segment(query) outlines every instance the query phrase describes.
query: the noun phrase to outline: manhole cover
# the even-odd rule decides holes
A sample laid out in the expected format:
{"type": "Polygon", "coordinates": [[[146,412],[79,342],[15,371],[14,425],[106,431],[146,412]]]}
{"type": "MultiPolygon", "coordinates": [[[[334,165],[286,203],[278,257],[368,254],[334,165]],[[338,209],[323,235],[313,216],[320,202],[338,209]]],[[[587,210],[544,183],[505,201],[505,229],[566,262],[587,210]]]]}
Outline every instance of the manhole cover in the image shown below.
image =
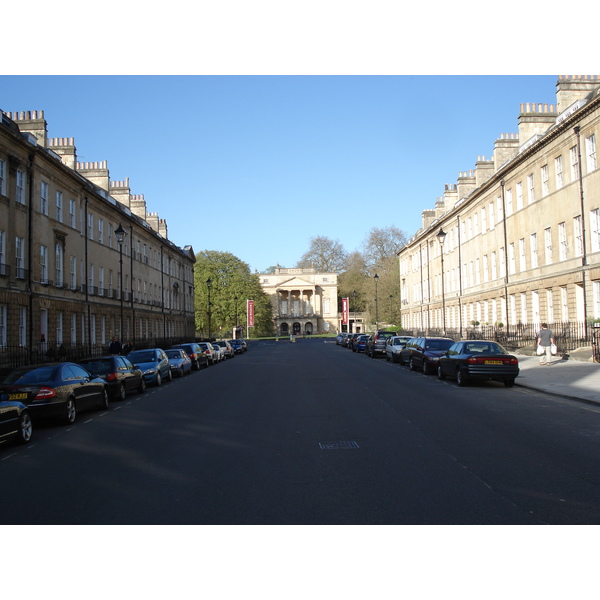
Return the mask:
{"type": "Polygon", "coordinates": [[[333,442],[320,442],[319,444],[320,448],[325,450],[344,449],[358,449],[359,447],[358,443],[354,441],[337,441],[333,442]]]}

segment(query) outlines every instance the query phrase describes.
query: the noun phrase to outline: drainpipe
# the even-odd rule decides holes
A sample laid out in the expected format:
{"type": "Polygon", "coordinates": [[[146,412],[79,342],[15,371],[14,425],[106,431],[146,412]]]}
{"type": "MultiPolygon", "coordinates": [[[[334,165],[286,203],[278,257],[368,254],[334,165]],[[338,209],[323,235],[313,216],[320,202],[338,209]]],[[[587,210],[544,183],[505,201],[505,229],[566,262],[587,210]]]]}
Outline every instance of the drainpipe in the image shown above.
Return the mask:
{"type": "Polygon", "coordinates": [[[87,308],[87,334],[88,354],[91,355],[91,309],[89,299],[89,275],[88,268],[89,270],[88,261],[88,230],[89,226],[88,219],[88,206],[89,200],[87,196],[85,197],[84,226],[84,245],[85,267],[85,300],[87,308]]]}
{"type": "Polygon", "coordinates": [[[587,340],[588,336],[587,327],[587,302],[586,279],[587,255],[586,233],[585,220],[585,208],[583,182],[581,154],[580,126],[577,126],[573,128],[577,138],[578,170],[578,177],[580,197],[581,215],[582,239],[582,276],[583,298],[584,324],[584,340],[587,340]]]}
{"type": "Polygon", "coordinates": [[[458,248],[458,260],[459,264],[458,266],[459,288],[458,304],[459,316],[459,330],[460,338],[463,339],[463,324],[462,301],[463,290],[462,287],[462,257],[461,246],[460,223],[460,215],[457,215],[457,226],[458,248]]]}
{"type": "Polygon", "coordinates": [[[502,207],[503,217],[503,225],[504,247],[505,278],[504,283],[505,305],[505,319],[507,340],[508,342],[509,328],[509,319],[508,286],[509,274],[508,251],[507,234],[506,217],[505,194],[505,180],[500,180],[501,190],[502,207]]]}
{"type": "Polygon", "coordinates": [[[27,320],[27,342],[29,350],[29,363],[33,362],[32,358],[33,346],[33,299],[32,276],[32,260],[33,238],[32,225],[33,227],[33,196],[34,168],[35,153],[29,154],[28,175],[28,199],[29,203],[28,210],[28,281],[29,306],[27,320]]]}

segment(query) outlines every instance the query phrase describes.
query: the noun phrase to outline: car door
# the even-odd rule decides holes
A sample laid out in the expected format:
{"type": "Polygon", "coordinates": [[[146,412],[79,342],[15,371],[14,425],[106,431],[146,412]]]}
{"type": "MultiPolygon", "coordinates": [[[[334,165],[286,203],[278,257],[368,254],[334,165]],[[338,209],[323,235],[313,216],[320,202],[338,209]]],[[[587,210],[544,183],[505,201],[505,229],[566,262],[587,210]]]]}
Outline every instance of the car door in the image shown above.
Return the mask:
{"type": "Polygon", "coordinates": [[[78,404],[79,409],[96,405],[100,400],[102,391],[104,384],[101,382],[92,382],[90,375],[86,370],[78,365],[73,364],[63,366],[63,378],[68,379],[78,404]]]}
{"type": "Polygon", "coordinates": [[[125,385],[125,389],[128,391],[135,390],[139,385],[139,377],[136,377],[132,363],[126,358],[121,356],[117,356],[116,359],[118,367],[118,370],[120,374],[120,378],[125,385]]]}
{"type": "Polygon", "coordinates": [[[18,420],[19,418],[17,405],[13,402],[7,402],[0,400],[0,441],[1,441],[12,435],[18,428],[18,420]]]}
{"type": "Polygon", "coordinates": [[[168,378],[170,371],[170,365],[167,357],[163,350],[157,350],[158,367],[163,378],[168,378]]]}

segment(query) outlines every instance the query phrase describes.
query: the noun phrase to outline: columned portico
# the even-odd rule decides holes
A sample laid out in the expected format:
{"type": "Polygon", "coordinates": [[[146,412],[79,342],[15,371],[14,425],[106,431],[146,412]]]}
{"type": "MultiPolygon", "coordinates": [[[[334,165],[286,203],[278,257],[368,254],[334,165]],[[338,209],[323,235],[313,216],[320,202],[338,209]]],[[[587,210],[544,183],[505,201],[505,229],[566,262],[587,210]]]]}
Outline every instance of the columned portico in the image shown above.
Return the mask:
{"type": "Polygon", "coordinates": [[[264,274],[260,275],[261,284],[266,293],[270,295],[274,310],[274,317],[277,334],[284,336],[292,334],[299,335],[309,335],[319,333],[334,332],[337,327],[337,274],[318,273],[313,269],[290,269],[278,268],[274,274],[264,274]]]}

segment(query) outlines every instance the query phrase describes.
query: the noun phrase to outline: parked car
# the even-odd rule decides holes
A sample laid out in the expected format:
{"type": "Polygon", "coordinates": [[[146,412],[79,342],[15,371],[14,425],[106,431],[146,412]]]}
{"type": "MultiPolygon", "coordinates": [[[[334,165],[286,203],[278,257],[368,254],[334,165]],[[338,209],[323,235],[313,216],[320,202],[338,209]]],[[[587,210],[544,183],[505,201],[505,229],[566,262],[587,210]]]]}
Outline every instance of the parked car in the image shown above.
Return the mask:
{"type": "Polygon", "coordinates": [[[222,348],[212,341],[211,343],[210,343],[216,354],[215,361],[216,362],[220,362],[225,359],[224,353],[222,350],[222,348]]]}
{"type": "Polygon", "coordinates": [[[411,338],[410,336],[394,336],[389,338],[386,343],[386,360],[394,362],[398,362],[400,356],[401,350],[405,347],[407,343],[411,338]]]}
{"type": "Polygon", "coordinates": [[[207,342],[199,342],[198,344],[202,350],[203,354],[207,357],[207,364],[214,365],[217,361],[217,354],[213,347],[211,343],[207,342]]]}
{"type": "Polygon", "coordinates": [[[75,421],[78,411],[93,408],[104,410],[108,409],[108,393],[106,383],[102,378],[92,376],[83,366],[69,362],[48,363],[21,367],[14,370],[4,378],[0,384],[0,393],[8,393],[8,400],[22,402],[28,409],[33,419],[40,418],[59,418],[69,425],[75,421]]]}
{"type": "Polygon", "coordinates": [[[360,338],[361,333],[353,333],[349,335],[347,345],[348,348],[353,350],[354,352],[354,346],[359,336],[360,338]]]}
{"type": "Polygon", "coordinates": [[[165,353],[169,361],[171,371],[173,375],[180,376],[184,376],[186,373],[191,375],[192,367],[192,361],[186,351],[180,348],[171,348],[173,349],[166,350],[165,353]]]}
{"type": "Polygon", "coordinates": [[[367,344],[365,354],[373,358],[386,355],[386,344],[388,339],[394,336],[394,332],[390,331],[379,331],[370,336],[367,344]]]}
{"type": "Polygon", "coordinates": [[[445,353],[440,356],[437,369],[439,379],[444,379],[448,376],[455,378],[459,386],[465,386],[469,380],[493,380],[502,381],[506,387],[512,387],[519,372],[519,363],[517,357],[509,353],[497,342],[482,340],[469,340],[454,343],[445,353]]]}
{"type": "Polygon", "coordinates": [[[214,344],[218,345],[221,349],[224,356],[224,359],[234,358],[234,351],[230,344],[226,341],[224,340],[220,340],[213,343],[214,346],[214,344]]]}
{"type": "Polygon", "coordinates": [[[8,400],[8,394],[2,394],[0,397],[0,443],[15,439],[20,443],[28,443],[31,439],[33,430],[31,417],[28,409],[22,402],[14,400],[8,400]]]}
{"type": "Polygon", "coordinates": [[[416,337],[410,339],[400,353],[400,364],[408,364],[410,369],[414,371],[418,369],[422,370],[424,374],[436,373],[439,357],[445,352],[455,343],[451,338],[423,337],[416,337]]]}
{"type": "Polygon", "coordinates": [[[164,351],[160,348],[152,348],[143,350],[136,350],[128,354],[127,358],[135,365],[141,369],[147,384],[153,384],[160,386],[163,380],[171,381],[172,377],[169,361],[164,351]]]}
{"type": "Polygon", "coordinates": [[[247,345],[245,341],[243,339],[237,338],[239,339],[234,339],[229,341],[229,342],[233,349],[235,354],[240,354],[244,353],[247,349],[247,345]]]}
{"type": "Polygon", "coordinates": [[[343,333],[345,332],[341,332],[337,334],[336,339],[336,345],[341,345],[342,340],[345,334],[343,333]]]}
{"type": "Polygon", "coordinates": [[[102,357],[88,358],[81,360],[77,363],[81,365],[89,372],[104,380],[106,383],[109,396],[118,400],[124,400],[128,391],[136,391],[143,393],[146,389],[146,383],[141,370],[133,365],[127,357],[121,356],[104,356],[102,357]]]}
{"type": "Polygon", "coordinates": [[[348,342],[350,334],[347,332],[343,332],[342,335],[341,343],[342,347],[348,347],[348,342]]]}
{"type": "Polygon", "coordinates": [[[208,367],[208,358],[204,353],[200,344],[196,343],[183,343],[181,344],[177,344],[172,346],[173,349],[183,349],[189,357],[191,361],[193,369],[198,370],[202,367],[208,367]]]}
{"type": "Polygon", "coordinates": [[[366,345],[369,338],[369,334],[361,334],[357,339],[354,344],[353,347],[353,351],[356,352],[360,353],[361,352],[365,352],[366,348],[366,345]]]}

